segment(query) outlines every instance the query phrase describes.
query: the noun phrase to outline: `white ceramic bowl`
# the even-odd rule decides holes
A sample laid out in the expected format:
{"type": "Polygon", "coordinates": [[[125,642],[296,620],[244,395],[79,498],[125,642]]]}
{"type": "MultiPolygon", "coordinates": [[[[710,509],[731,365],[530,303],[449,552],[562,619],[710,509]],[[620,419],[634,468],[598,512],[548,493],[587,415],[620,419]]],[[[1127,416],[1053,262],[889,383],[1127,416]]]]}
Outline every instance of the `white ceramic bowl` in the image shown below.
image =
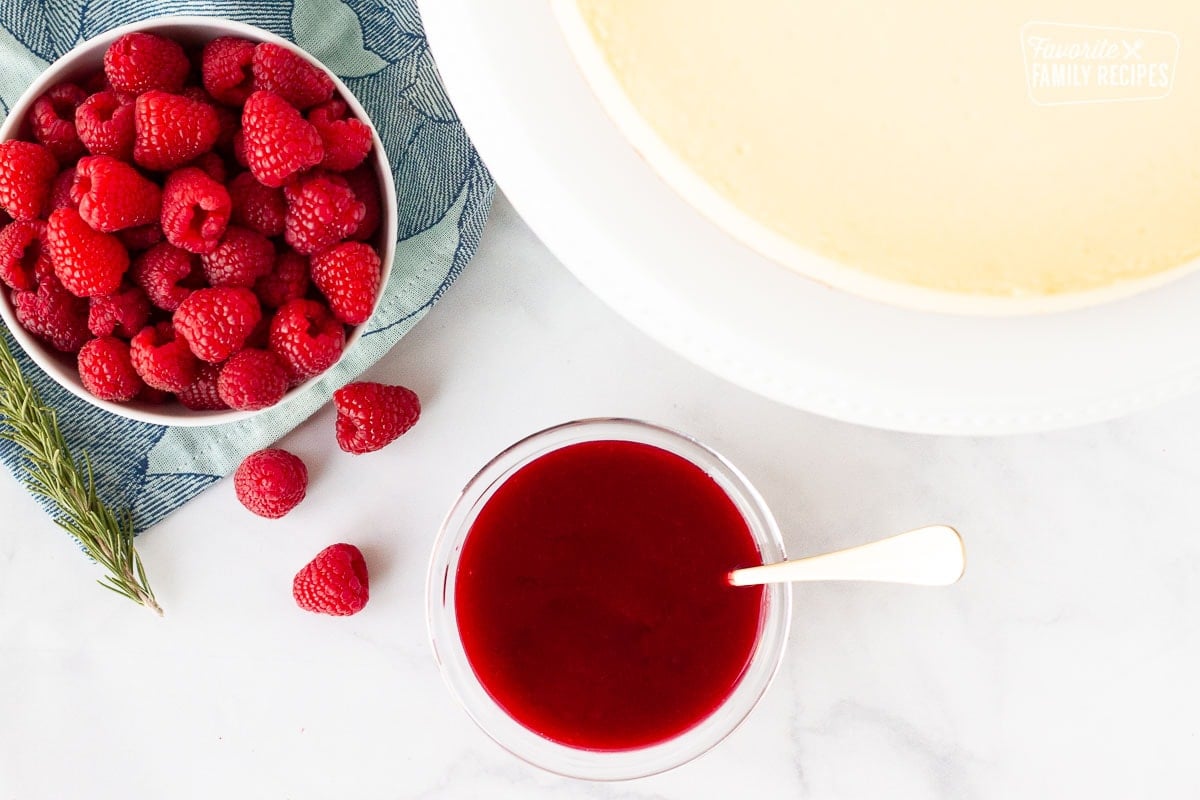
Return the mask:
{"type": "MultiPolygon", "coordinates": [[[[0,130],[0,141],[15,138],[31,106],[46,90],[63,81],[79,80],[103,67],[103,55],[110,44],[124,34],[135,31],[149,31],[173,38],[186,46],[196,46],[222,36],[237,36],[256,42],[271,42],[287,48],[319,67],[331,77],[339,95],[353,113],[371,127],[373,147],[368,160],[374,167],[380,186],[381,212],[380,228],[372,242],[379,252],[383,271],[377,302],[384,294],[393,260],[397,230],[397,201],[391,170],[379,136],[360,103],[339,78],[296,45],[269,32],[243,23],[212,17],[173,16],[150,19],[115,28],[80,44],[57,60],[26,90],[12,107],[0,130]]],[[[177,403],[161,405],[110,402],[95,397],[84,388],[78,376],[73,356],[60,353],[25,331],[15,318],[8,291],[0,291],[0,315],[16,340],[34,362],[65,388],[87,402],[121,416],[150,423],[182,427],[215,425],[244,419],[260,412],[228,410],[214,411],[193,411],[177,403]]],[[[360,324],[348,335],[343,356],[357,344],[365,328],[360,324]]],[[[280,404],[302,393],[322,376],[317,376],[287,392],[280,404]]]]}

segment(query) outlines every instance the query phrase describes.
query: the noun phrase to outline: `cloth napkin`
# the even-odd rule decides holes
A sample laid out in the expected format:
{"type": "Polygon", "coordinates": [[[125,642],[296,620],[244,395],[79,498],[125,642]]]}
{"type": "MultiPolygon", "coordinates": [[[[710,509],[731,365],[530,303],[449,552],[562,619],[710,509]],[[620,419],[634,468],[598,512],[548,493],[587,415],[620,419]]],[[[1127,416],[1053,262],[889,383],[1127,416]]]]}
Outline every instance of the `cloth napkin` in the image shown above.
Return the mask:
{"type": "MultiPolygon", "coordinates": [[[[49,64],[82,41],[122,24],[163,15],[219,16],[252,24],[295,42],[339,75],[363,104],[380,133],[393,170],[399,206],[398,244],[386,292],[357,347],[302,396],[241,422],[198,428],[173,428],[131,421],[98,409],[66,392],[34,365],[9,338],[24,372],[57,413],[65,437],[73,449],[84,449],[91,459],[99,495],[114,506],[130,508],[137,531],[150,527],[236,467],[245,455],[270,444],[328,402],[333,392],[383,356],[446,291],[475,252],[493,195],[493,181],[474,151],[443,90],[413,0],[54,0],[50,2],[0,2],[0,109],[5,115],[23,91],[49,64]]],[[[0,442],[0,461],[19,474],[20,455],[10,443],[0,442]]]]}

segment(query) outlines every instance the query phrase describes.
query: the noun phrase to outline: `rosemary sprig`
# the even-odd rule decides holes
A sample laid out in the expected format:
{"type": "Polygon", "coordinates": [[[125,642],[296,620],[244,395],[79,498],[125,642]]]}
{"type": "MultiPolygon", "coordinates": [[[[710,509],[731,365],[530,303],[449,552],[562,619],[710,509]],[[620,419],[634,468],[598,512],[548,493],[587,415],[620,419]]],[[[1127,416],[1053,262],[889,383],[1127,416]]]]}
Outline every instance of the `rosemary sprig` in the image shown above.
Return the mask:
{"type": "Polygon", "coordinates": [[[6,331],[0,326],[0,437],[14,443],[25,451],[25,483],[32,492],[53,502],[61,513],[55,517],[56,523],[80,542],[86,552],[110,573],[97,583],[161,615],[162,611],[150,587],[140,558],[134,546],[132,518],[128,511],[115,512],[104,504],[96,494],[90,461],[84,454],[82,470],[72,456],[62,436],[55,411],[43,403],[34,387],[25,379],[8,345],[6,331]]]}

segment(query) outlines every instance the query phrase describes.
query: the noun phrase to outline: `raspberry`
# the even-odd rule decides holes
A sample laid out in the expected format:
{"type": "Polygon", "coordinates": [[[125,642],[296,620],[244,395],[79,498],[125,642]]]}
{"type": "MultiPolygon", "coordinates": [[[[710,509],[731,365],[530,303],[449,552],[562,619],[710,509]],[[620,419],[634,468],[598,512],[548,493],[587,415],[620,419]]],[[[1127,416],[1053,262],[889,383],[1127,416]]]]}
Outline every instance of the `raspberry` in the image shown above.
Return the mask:
{"type": "Polygon", "coordinates": [[[93,395],[103,400],[122,402],[133,400],[139,393],[143,385],[131,363],[129,345],[114,337],[99,337],[89,340],[80,350],[78,356],[78,367],[81,381],[85,389],[93,395]]]}
{"type": "Polygon", "coordinates": [[[128,250],[141,252],[149,249],[163,240],[163,235],[161,225],[155,223],[124,229],[116,234],[128,250]]]}
{"type": "Polygon", "coordinates": [[[364,161],[372,145],[371,129],[359,119],[347,116],[347,106],[342,100],[334,99],[313,108],[308,115],[308,120],[318,132],[323,143],[324,153],[320,166],[329,170],[340,172],[355,168],[364,161]]]}
{"type": "Polygon", "coordinates": [[[110,91],[112,88],[102,67],[89,75],[79,82],[85,90],[90,93],[96,93],[104,91],[110,91]]]}
{"type": "Polygon", "coordinates": [[[339,616],[352,615],[362,610],[369,600],[369,583],[367,567],[361,551],[352,544],[338,543],[324,549],[308,564],[297,573],[293,582],[293,597],[300,608],[311,612],[339,616]]]}
{"type": "Polygon", "coordinates": [[[210,104],[179,95],[155,90],[138,95],[134,107],[135,138],[134,147],[134,160],[138,165],[150,170],[163,171],[174,169],[212,149],[220,132],[220,127],[216,112],[210,104]]]}
{"type": "Polygon", "coordinates": [[[81,157],[76,166],[75,181],[71,190],[71,199],[78,203],[78,213],[95,231],[110,232],[158,222],[160,218],[162,193],[157,184],[149,180],[130,165],[105,155],[81,157]]]}
{"type": "Polygon", "coordinates": [[[298,383],[323,372],[335,364],[341,355],[345,344],[345,327],[333,317],[325,306],[315,300],[295,299],[282,306],[273,317],[270,325],[269,344],[271,350],[278,356],[287,370],[289,378],[293,383],[298,383]]]}
{"type": "Polygon", "coordinates": [[[256,515],[271,519],[283,517],[305,498],[308,479],[307,467],[299,457],[282,449],[272,448],[257,451],[247,456],[234,473],[234,487],[237,498],[242,505],[256,515]]]}
{"type": "Polygon", "coordinates": [[[176,92],[181,91],[190,69],[190,64],[182,47],[173,40],[155,34],[134,32],[122,36],[110,45],[104,56],[104,67],[107,78],[112,87],[119,91],[137,94],[153,90],[176,92]]]}
{"type": "Polygon", "coordinates": [[[371,316],[381,280],[379,256],[371,246],[358,242],[346,242],[311,257],[311,278],[314,284],[325,296],[335,317],[346,324],[357,325],[366,322],[371,316]]]}
{"type": "Polygon", "coordinates": [[[257,180],[267,186],[281,187],[292,174],[313,166],[321,161],[323,154],[320,136],[314,127],[302,118],[299,112],[278,95],[268,91],[256,91],[246,101],[242,115],[244,159],[257,180]]]}
{"type": "Polygon", "coordinates": [[[344,239],[357,229],[365,214],[365,206],[357,200],[345,180],[336,175],[315,173],[289,182],[283,191],[287,202],[287,213],[285,221],[285,241],[299,253],[309,255],[328,248],[344,239]]]}
{"type": "Polygon", "coordinates": [[[271,272],[275,261],[275,249],[271,241],[258,232],[238,226],[230,225],[217,248],[201,257],[203,272],[208,283],[213,286],[233,286],[252,287],[258,279],[271,272]]]}
{"type": "Polygon", "coordinates": [[[309,259],[290,250],[286,250],[278,256],[271,273],[260,278],[255,285],[255,291],[264,307],[279,308],[290,301],[304,296],[309,286],[309,259]]]}
{"type": "Polygon", "coordinates": [[[250,172],[239,173],[229,184],[228,189],[232,203],[232,218],[234,222],[257,231],[266,236],[278,236],[284,233],[287,207],[283,191],[276,187],[268,187],[258,182],[250,172]]]}
{"type": "Polygon", "coordinates": [[[252,69],[255,89],[274,92],[294,107],[302,110],[332,98],[335,86],[332,80],[324,70],[316,66],[300,55],[280,45],[266,42],[256,45],[252,59],[252,69]]]}
{"type": "Polygon", "coordinates": [[[163,242],[154,246],[136,259],[131,270],[131,277],[136,284],[143,289],[151,302],[157,307],[166,311],[174,311],[194,290],[179,284],[192,274],[196,259],[194,255],[167,242],[163,242]]]}
{"type": "Polygon", "coordinates": [[[336,422],[336,438],[340,448],[347,452],[355,454],[377,451],[402,435],[416,423],[420,414],[420,404],[418,396],[408,388],[371,382],[355,382],[345,386],[334,393],[333,400],[337,411],[336,422]]]}
{"type": "Polygon", "coordinates": [[[199,169],[218,183],[224,184],[227,177],[227,170],[224,160],[220,155],[213,151],[209,151],[196,159],[188,165],[199,169]]]}
{"type": "Polygon", "coordinates": [[[241,129],[240,110],[236,110],[223,106],[214,106],[217,114],[219,132],[214,148],[220,151],[224,155],[229,156],[233,154],[233,143],[235,135],[239,134],[241,129]]]}
{"type": "Polygon", "coordinates": [[[193,383],[197,376],[198,363],[191,351],[187,341],[177,336],[170,322],[161,322],[154,326],[147,326],[135,335],[130,343],[131,360],[134,368],[146,385],[166,392],[177,392],[185,389],[193,383]]]}
{"type": "Polygon", "coordinates": [[[88,97],[75,111],[75,124],[79,139],[89,152],[95,155],[108,155],[123,161],[132,161],[135,134],[134,103],[125,101],[114,91],[101,91],[88,97]]]}
{"type": "Polygon", "coordinates": [[[48,147],[59,162],[66,163],[77,158],[85,151],[76,130],[76,119],[77,108],[88,96],[81,87],[68,83],[62,83],[53,87],[37,99],[32,106],[30,116],[32,131],[35,139],[48,147]]]}
{"type": "Polygon", "coordinates": [[[24,329],[63,352],[74,353],[91,337],[88,328],[88,300],[71,295],[51,272],[40,279],[36,291],[13,291],[12,298],[15,317],[24,329]]]}
{"type": "Polygon", "coordinates": [[[78,202],[72,199],[71,192],[75,182],[76,166],[71,166],[61,171],[54,179],[51,189],[49,205],[50,212],[62,208],[78,208],[78,202]]]}
{"type": "Polygon", "coordinates": [[[365,213],[362,221],[349,238],[360,241],[367,241],[374,235],[379,226],[382,217],[381,202],[379,194],[379,181],[371,165],[364,165],[347,172],[343,176],[357,199],[364,204],[365,213]]]}
{"type": "Polygon", "coordinates": [[[222,362],[240,349],[261,318],[261,309],[253,292],[240,286],[199,289],[191,293],[179,306],[174,315],[176,334],[185,337],[197,358],[212,363],[222,362]]]}
{"type": "Polygon", "coordinates": [[[233,106],[241,106],[253,89],[253,77],[251,65],[255,49],[254,43],[242,38],[226,36],[212,40],[204,46],[201,58],[201,72],[204,88],[216,101],[233,106]]]}
{"type": "Polygon", "coordinates": [[[48,258],[41,241],[45,231],[45,223],[39,220],[21,220],[12,222],[0,230],[0,280],[12,289],[21,290],[33,290],[37,283],[37,262],[48,258]]]}
{"type": "Polygon", "coordinates": [[[245,138],[242,130],[239,129],[233,133],[231,140],[231,150],[235,163],[245,169],[249,169],[245,151],[245,138]]]}
{"type": "Polygon", "coordinates": [[[217,385],[220,398],[232,409],[252,411],[266,408],[279,402],[287,391],[288,381],[285,369],[274,354],[266,350],[247,348],[236,353],[222,366],[217,385]]]}
{"type": "Polygon", "coordinates": [[[81,297],[108,295],[116,291],[129,264],[128,253],[117,237],[93,230],[82,218],[78,211],[68,208],[54,211],[49,218],[45,239],[45,244],[57,276],[67,290],[81,297]]]}
{"type": "Polygon", "coordinates": [[[43,145],[26,141],[9,140],[0,143],[0,206],[15,219],[32,220],[40,216],[49,199],[53,181],[58,172],[58,164],[50,150],[43,145]]]}
{"type": "Polygon", "coordinates": [[[172,394],[143,384],[135,400],[150,405],[162,405],[168,402],[172,398],[172,394]]]}
{"type": "Polygon", "coordinates": [[[126,339],[132,338],[147,324],[151,311],[151,305],[143,290],[135,286],[127,286],[111,295],[91,298],[88,315],[88,328],[94,336],[116,336],[126,339]]]}
{"type": "Polygon", "coordinates": [[[232,206],[227,189],[197,167],[185,167],[171,173],[166,179],[162,195],[162,227],[165,238],[175,246],[196,253],[210,253],[216,248],[227,227],[232,206]]]}
{"type": "Polygon", "coordinates": [[[199,366],[195,380],[186,388],[176,393],[176,397],[182,405],[191,410],[203,411],[208,410],[222,410],[229,407],[220,399],[217,387],[220,370],[220,365],[198,362],[199,366]]]}

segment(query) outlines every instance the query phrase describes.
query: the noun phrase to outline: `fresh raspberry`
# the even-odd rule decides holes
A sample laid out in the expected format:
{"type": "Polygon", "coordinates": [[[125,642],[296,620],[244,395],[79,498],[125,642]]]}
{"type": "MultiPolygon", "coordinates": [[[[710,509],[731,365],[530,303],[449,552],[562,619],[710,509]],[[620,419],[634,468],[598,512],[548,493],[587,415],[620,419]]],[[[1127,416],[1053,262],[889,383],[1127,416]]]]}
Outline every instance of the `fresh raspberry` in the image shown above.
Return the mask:
{"type": "Polygon", "coordinates": [[[227,168],[224,160],[219,154],[214,151],[209,151],[191,162],[189,166],[198,168],[218,183],[225,184],[227,177],[227,168]]]}
{"type": "Polygon", "coordinates": [[[232,155],[236,164],[245,169],[249,169],[248,163],[245,150],[245,136],[240,128],[232,134],[231,143],[231,147],[232,155]]]}
{"type": "Polygon", "coordinates": [[[416,423],[420,414],[420,404],[418,396],[408,388],[371,382],[353,382],[334,392],[333,399],[337,412],[335,425],[337,442],[344,451],[355,454],[377,451],[402,435],[416,423]]]}
{"type": "Polygon", "coordinates": [[[234,286],[253,287],[258,279],[270,273],[275,263],[275,248],[271,241],[258,232],[235,225],[230,225],[217,248],[201,257],[203,273],[210,286],[234,286]]]}
{"type": "Polygon", "coordinates": [[[148,91],[137,96],[134,108],[135,137],[134,160],[138,165],[150,170],[165,171],[177,168],[212,149],[220,132],[219,120],[212,105],[183,96],[162,91],[148,91]]]}
{"type": "Polygon", "coordinates": [[[324,70],[311,63],[304,57],[280,45],[264,42],[256,45],[252,60],[252,69],[255,89],[274,92],[294,107],[302,110],[332,98],[335,86],[332,80],[324,70]]]}
{"type": "Polygon", "coordinates": [[[172,398],[172,394],[143,384],[135,400],[148,405],[161,405],[165,404],[172,398]]]}
{"type": "Polygon", "coordinates": [[[195,380],[186,388],[176,393],[176,397],[182,405],[191,410],[201,411],[214,410],[222,410],[229,407],[220,398],[217,387],[220,371],[220,365],[200,362],[195,380]]]}
{"type": "Polygon", "coordinates": [[[78,367],[81,381],[85,389],[93,395],[103,400],[126,402],[134,399],[139,393],[143,385],[131,362],[129,345],[116,337],[99,337],[89,340],[80,350],[78,356],[78,367]]]}
{"type": "Polygon", "coordinates": [[[193,289],[180,284],[190,278],[196,263],[196,256],[167,242],[163,242],[154,246],[136,259],[130,271],[132,280],[143,289],[153,305],[166,311],[175,311],[183,301],[192,293],[193,289]]]}
{"type": "Polygon", "coordinates": [[[111,295],[91,298],[88,315],[88,327],[93,336],[115,336],[125,339],[130,339],[140,331],[148,322],[151,312],[151,305],[143,290],[136,286],[127,286],[111,295]]]}
{"type": "Polygon", "coordinates": [[[301,116],[299,111],[278,95],[268,91],[256,91],[246,101],[242,115],[244,159],[255,178],[266,186],[281,187],[292,174],[318,164],[323,156],[320,134],[301,116]]]}
{"type": "Polygon", "coordinates": [[[282,306],[271,319],[269,341],[270,349],[278,356],[287,370],[289,379],[294,383],[299,383],[323,372],[335,364],[341,356],[345,343],[345,327],[333,317],[324,305],[314,300],[295,299],[282,306]]]}
{"type": "Polygon", "coordinates": [[[309,255],[328,248],[343,240],[357,229],[365,214],[365,206],[357,200],[346,181],[338,175],[326,173],[313,173],[291,181],[283,188],[287,203],[287,212],[285,222],[285,241],[299,253],[309,255]]]}
{"type": "Polygon", "coordinates": [[[372,246],[359,242],[346,242],[313,256],[311,260],[311,280],[326,298],[335,317],[346,324],[357,325],[367,322],[372,313],[381,281],[380,258],[372,246]]]}
{"type": "Polygon", "coordinates": [[[283,517],[305,498],[308,479],[307,467],[299,457],[283,449],[271,448],[257,451],[247,456],[241,463],[234,473],[234,487],[237,498],[242,505],[256,515],[271,519],[283,517]]]}
{"type": "Polygon", "coordinates": [[[147,250],[164,240],[161,226],[156,223],[149,224],[126,229],[118,232],[117,236],[128,250],[140,252],[147,250]]]}
{"type": "Polygon", "coordinates": [[[255,291],[264,307],[271,308],[279,308],[290,301],[304,296],[309,287],[309,259],[289,249],[278,255],[271,273],[260,278],[255,285],[255,291]]]}
{"type": "Polygon", "coordinates": [[[365,212],[363,220],[349,238],[360,241],[367,241],[374,235],[382,219],[382,206],[379,191],[379,180],[373,168],[369,163],[342,174],[358,200],[364,204],[365,212]]]}
{"type": "Polygon", "coordinates": [[[72,294],[65,289],[54,274],[50,273],[40,279],[36,291],[13,291],[12,298],[15,317],[24,329],[63,352],[74,353],[91,337],[88,328],[88,301],[72,294]]]}
{"type": "Polygon", "coordinates": [[[92,94],[105,91],[111,91],[112,87],[108,80],[103,68],[91,72],[84,79],[78,82],[87,92],[92,94]]]}
{"type": "Polygon", "coordinates": [[[227,227],[232,206],[228,190],[197,167],[186,167],[170,173],[165,182],[162,197],[162,230],[168,242],[187,251],[201,254],[212,252],[218,245],[227,227]]]}
{"type": "Polygon", "coordinates": [[[153,326],[147,325],[133,337],[130,343],[131,361],[137,373],[148,386],[167,392],[178,392],[187,388],[196,380],[199,363],[191,351],[187,341],[177,336],[171,322],[161,322],[153,326]]]}
{"type": "Polygon", "coordinates": [[[212,40],[204,46],[201,58],[201,71],[204,88],[216,101],[232,106],[242,106],[253,89],[253,76],[251,65],[255,49],[254,43],[238,37],[226,36],[212,40]]]}
{"type": "Polygon", "coordinates": [[[30,118],[32,130],[35,139],[48,147],[60,163],[67,163],[76,159],[83,153],[84,149],[76,128],[76,109],[87,97],[86,91],[74,84],[63,83],[54,86],[36,100],[31,109],[30,118]]]}
{"type": "Polygon", "coordinates": [[[173,318],[177,335],[183,336],[189,343],[194,354],[202,360],[214,363],[222,362],[240,349],[261,318],[261,310],[256,296],[248,289],[237,287],[202,288],[193,292],[180,304],[173,318]]]}
{"type": "Polygon", "coordinates": [[[111,232],[158,222],[161,214],[162,194],[158,185],[146,178],[131,165],[106,155],[81,157],[76,166],[75,181],[71,190],[71,199],[78,204],[78,213],[94,230],[105,232],[111,232]]]}
{"type": "Polygon", "coordinates": [[[348,616],[360,612],[369,600],[369,583],[367,566],[360,550],[352,544],[338,543],[325,548],[308,564],[297,573],[293,582],[293,596],[299,608],[316,613],[338,616],[348,616]]]}
{"type": "Polygon", "coordinates": [[[58,164],[50,150],[41,144],[15,140],[0,142],[0,206],[15,219],[33,220],[39,217],[47,205],[49,199],[53,181],[58,172],[58,164]]]}
{"type": "Polygon", "coordinates": [[[54,211],[49,218],[45,239],[45,244],[56,274],[65,288],[80,297],[103,296],[116,291],[129,264],[129,255],[125,248],[115,236],[93,230],[76,210],[67,208],[54,211]]]}
{"type": "Polygon", "coordinates": [[[218,392],[221,399],[232,409],[250,411],[266,408],[279,402],[288,389],[288,381],[285,369],[275,354],[266,350],[247,348],[236,353],[222,366],[218,381],[218,392]]]}
{"type": "Polygon", "coordinates": [[[39,220],[19,220],[11,222],[0,231],[0,280],[12,289],[21,290],[31,290],[36,287],[38,273],[37,266],[38,260],[46,260],[48,256],[42,245],[46,224],[39,220]]]}
{"type": "Polygon", "coordinates": [[[75,111],[75,124],[80,141],[92,155],[108,155],[123,161],[132,161],[135,134],[134,113],[134,103],[125,101],[114,91],[100,91],[88,97],[75,111]]]}
{"type": "Polygon", "coordinates": [[[227,186],[232,202],[232,221],[257,231],[266,236],[278,236],[284,233],[287,206],[282,189],[274,187],[268,187],[258,182],[250,172],[241,172],[227,186]]]}
{"type": "Polygon", "coordinates": [[[214,105],[217,115],[219,131],[214,149],[226,156],[233,156],[233,144],[235,135],[240,133],[241,126],[240,109],[236,110],[220,105],[214,105]]]}
{"type": "Polygon", "coordinates": [[[171,39],[151,33],[133,32],[122,36],[110,45],[104,56],[105,73],[111,86],[118,91],[138,94],[152,90],[177,92],[181,90],[190,70],[190,63],[181,45],[171,39]]]}
{"type": "Polygon", "coordinates": [[[328,170],[340,172],[355,168],[363,162],[372,146],[372,136],[370,128],[358,118],[349,117],[347,104],[336,98],[310,109],[307,118],[321,136],[325,155],[319,165],[328,170]]]}
{"type": "Polygon", "coordinates": [[[70,166],[60,172],[54,179],[51,189],[49,205],[49,211],[52,212],[60,208],[78,208],[78,202],[72,199],[71,192],[75,182],[76,166],[70,166]]]}

